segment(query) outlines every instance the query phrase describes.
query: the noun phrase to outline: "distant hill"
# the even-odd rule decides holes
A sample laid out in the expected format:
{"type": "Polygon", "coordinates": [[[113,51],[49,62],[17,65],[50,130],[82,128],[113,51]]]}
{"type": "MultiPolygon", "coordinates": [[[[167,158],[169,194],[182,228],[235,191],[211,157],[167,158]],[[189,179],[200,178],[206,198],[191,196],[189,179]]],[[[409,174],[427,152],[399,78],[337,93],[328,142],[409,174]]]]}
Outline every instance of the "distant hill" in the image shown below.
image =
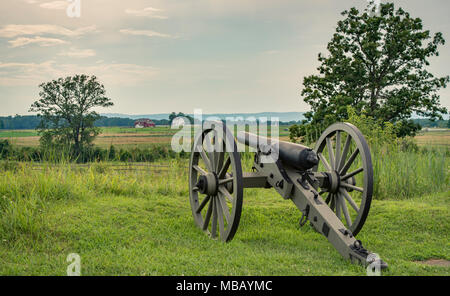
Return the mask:
{"type": "MultiPolygon", "coordinates": [[[[221,119],[225,119],[228,117],[241,117],[245,119],[251,117],[259,118],[264,117],[268,119],[275,117],[278,117],[279,121],[286,122],[293,121],[297,121],[305,119],[304,112],[261,112],[257,113],[225,113],[221,114],[217,113],[211,114],[203,114],[203,119],[210,117],[215,117],[221,119]]],[[[153,114],[132,115],[116,113],[106,113],[100,115],[107,117],[113,117],[137,119],[142,118],[149,118],[155,120],[169,119],[169,113],[153,114]]],[[[193,116],[193,114],[189,114],[187,115],[193,116]]]]}
{"type": "Polygon", "coordinates": [[[135,119],[148,118],[158,120],[168,119],[170,114],[169,113],[157,114],[150,114],[136,115],[132,115],[117,113],[103,113],[99,115],[110,118],[127,118],[137,120],[135,119]]]}

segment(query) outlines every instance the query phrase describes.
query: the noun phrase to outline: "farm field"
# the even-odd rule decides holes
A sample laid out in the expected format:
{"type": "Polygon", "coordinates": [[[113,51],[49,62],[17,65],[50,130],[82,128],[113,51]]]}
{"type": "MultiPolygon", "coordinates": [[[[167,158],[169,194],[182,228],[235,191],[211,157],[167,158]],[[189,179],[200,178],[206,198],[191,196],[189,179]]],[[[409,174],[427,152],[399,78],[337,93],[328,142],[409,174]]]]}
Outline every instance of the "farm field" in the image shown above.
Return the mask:
{"type": "MultiPolygon", "coordinates": [[[[154,128],[143,128],[139,129],[123,127],[114,127],[102,128],[99,136],[95,139],[94,144],[102,148],[107,148],[113,145],[122,148],[132,148],[136,147],[143,148],[157,144],[170,144],[173,135],[180,131],[177,129],[172,129],[168,126],[158,126],[154,128]]],[[[8,139],[13,145],[24,147],[35,147],[39,146],[39,137],[36,130],[0,130],[0,140],[8,139]]],[[[279,136],[283,140],[289,140],[289,126],[280,126],[279,136]]]]}
{"type": "MultiPolygon", "coordinates": [[[[123,127],[114,127],[102,128],[100,134],[95,141],[94,144],[106,149],[111,145],[126,147],[143,147],[154,144],[169,144],[173,135],[179,131],[168,126],[158,126],[154,128],[145,128],[139,129],[123,127]]],[[[419,132],[415,139],[419,146],[431,145],[432,146],[450,146],[450,129],[428,129],[419,132]]],[[[0,130],[0,140],[7,139],[14,145],[23,146],[39,146],[39,136],[35,130],[0,130]]],[[[281,140],[289,141],[289,126],[283,125],[279,129],[279,136],[281,140]]]]}
{"type": "Polygon", "coordinates": [[[416,141],[419,146],[434,146],[434,147],[438,146],[443,147],[450,146],[450,129],[426,129],[426,130],[419,132],[417,136],[415,138],[416,141]]]}

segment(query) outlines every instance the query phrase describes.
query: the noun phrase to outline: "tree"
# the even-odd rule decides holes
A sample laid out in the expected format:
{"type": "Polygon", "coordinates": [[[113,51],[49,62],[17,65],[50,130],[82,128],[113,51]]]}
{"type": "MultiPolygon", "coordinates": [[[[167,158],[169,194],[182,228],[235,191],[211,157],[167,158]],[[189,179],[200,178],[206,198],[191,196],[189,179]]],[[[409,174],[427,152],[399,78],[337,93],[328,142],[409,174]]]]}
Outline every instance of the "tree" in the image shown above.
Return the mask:
{"type": "Polygon", "coordinates": [[[348,119],[347,106],[352,106],[358,114],[364,113],[382,122],[399,123],[399,135],[412,135],[418,127],[409,121],[413,113],[434,119],[442,119],[442,114],[447,114],[447,109],[440,106],[438,90],[446,87],[450,76],[436,77],[427,70],[430,57],[439,56],[438,47],[446,42],[440,32],[431,37],[429,30],[423,30],[422,19],[413,18],[401,8],[395,11],[394,4],[388,3],[380,5],[379,13],[375,15],[368,9],[360,13],[355,7],[341,14],[347,18],[338,22],[336,31],[327,47],[329,56],[319,54],[318,59],[321,64],[318,68],[320,75],[312,75],[304,78],[302,94],[304,101],[311,106],[311,111],[306,114],[308,121],[325,127],[334,122],[348,119]]]}
{"type": "Polygon", "coordinates": [[[188,119],[191,124],[195,123],[194,122],[194,118],[191,116],[183,114],[185,113],[180,112],[177,114],[176,112],[172,112],[169,116],[169,125],[171,125],[173,120],[177,118],[178,117],[184,117],[188,119]]]}
{"type": "Polygon", "coordinates": [[[99,129],[94,126],[94,122],[101,117],[92,109],[96,107],[109,107],[113,105],[110,99],[105,96],[106,91],[103,85],[98,82],[97,77],[84,75],[76,75],[72,77],[61,78],[40,85],[40,99],[31,105],[30,112],[38,112],[41,122],[37,128],[41,136],[41,144],[45,145],[56,144],[67,145],[72,148],[77,155],[87,146],[91,145],[92,141],[99,134],[99,129]]]}

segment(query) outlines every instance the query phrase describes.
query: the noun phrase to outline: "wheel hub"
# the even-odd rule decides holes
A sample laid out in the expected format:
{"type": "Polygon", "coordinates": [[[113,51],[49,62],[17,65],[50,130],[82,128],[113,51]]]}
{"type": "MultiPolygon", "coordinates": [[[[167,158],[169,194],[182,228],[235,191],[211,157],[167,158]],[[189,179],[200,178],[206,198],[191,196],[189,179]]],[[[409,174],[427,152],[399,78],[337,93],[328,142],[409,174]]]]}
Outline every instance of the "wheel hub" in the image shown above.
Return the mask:
{"type": "Polygon", "coordinates": [[[206,175],[202,175],[200,176],[196,185],[199,189],[199,190],[202,194],[206,194],[210,196],[214,196],[217,195],[218,189],[218,179],[216,174],[214,173],[207,173],[206,175]]]}
{"type": "Polygon", "coordinates": [[[329,192],[331,193],[335,193],[339,190],[340,182],[341,182],[339,173],[336,171],[330,171],[332,172],[328,172],[329,178],[329,186],[330,184],[329,192]]]}

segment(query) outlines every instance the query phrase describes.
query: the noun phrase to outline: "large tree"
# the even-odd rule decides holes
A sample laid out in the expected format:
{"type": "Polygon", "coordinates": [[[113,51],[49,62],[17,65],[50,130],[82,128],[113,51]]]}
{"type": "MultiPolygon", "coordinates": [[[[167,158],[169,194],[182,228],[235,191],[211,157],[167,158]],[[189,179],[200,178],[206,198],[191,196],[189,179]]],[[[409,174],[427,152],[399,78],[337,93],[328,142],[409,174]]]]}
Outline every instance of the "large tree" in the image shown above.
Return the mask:
{"type": "Polygon", "coordinates": [[[110,99],[105,96],[106,92],[104,86],[98,82],[97,77],[84,75],[76,75],[64,78],[60,78],[40,85],[40,99],[33,103],[30,109],[31,112],[37,112],[39,117],[41,117],[41,122],[38,128],[41,135],[41,143],[46,144],[53,143],[67,145],[72,148],[76,153],[80,153],[85,147],[91,144],[94,138],[98,135],[99,131],[94,125],[95,121],[100,118],[99,114],[92,109],[98,107],[108,107],[113,105],[110,99]]]}
{"type": "Polygon", "coordinates": [[[446,87],[450,77],[435,77],[428,69],[430,57],[438,56],[438,46],[446,43],[441,33],[431,35],[429,31],[424,29],[421,18],[414,18],[401,8],[395,10],[393,3],[381,4],[377,14],[369,8],[361,12],[353,8],[341,14],[346,18],[338,22],[336,31],[327,47],[329,55],[319,54],[319,75],[312,75],[304,78],[302,95],[311,108],[306,117],[314,124],[325,126],[333,122],[347,119],[347,105],[351,106],[359,113],[363,112],[383,122],[402,123],[404,134],[413,133],[416,127],[408,121],[413,113],[435,119],[442,119],[441,113],[447,113],[446,108],[440,106],[438,90],[446,87]]]}

